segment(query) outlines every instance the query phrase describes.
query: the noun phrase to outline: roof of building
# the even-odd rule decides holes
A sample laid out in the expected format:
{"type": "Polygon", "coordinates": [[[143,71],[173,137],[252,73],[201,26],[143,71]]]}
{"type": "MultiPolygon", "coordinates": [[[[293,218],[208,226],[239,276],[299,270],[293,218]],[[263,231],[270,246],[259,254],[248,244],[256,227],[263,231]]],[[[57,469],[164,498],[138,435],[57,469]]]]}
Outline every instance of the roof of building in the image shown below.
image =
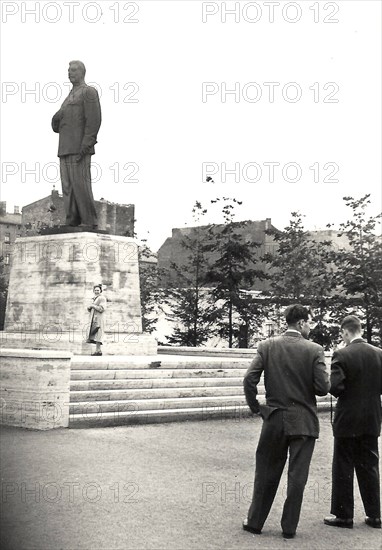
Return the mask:
{"type": "MultiPolygon", "coordinates": [[[[49,196],[44,197],[33,202],[23,206],[22,209],[29,207],[40,202],[44,200],[51,199],[51,195],[47,195],[49,196]]],[[[61,196],[62,198],[62,195],[58,195],[61,196]]]]}
{"type": "MultiPolygon", "coordinates": [[[[184,234],[192,233],[191,232],[196,229],[208,229],[212,227],[221,228],[219,227],[224,227],[225,223],[217,223],[219,224],[210,223],[210,224],[182,227],[172,228],[172,232],[178,232],[184,234]]],[[[264,220],[249,220],[233,221],[231,225],[242,227],[246,225],[250,225],[254,226],[256,225],[260,226],[268,224],[270,228],[276,229],[272,224],[271,220],[272,219],[268,218],[264,220]]]]}
{"type": "MultiPolygon", "coordinates": [[[[128,207],[135,206],[132,204],[126,204],[116,203],[102,198],[98,200],[94,199],[96,203],[102,203],[110,205],[115,205],[124,207],[128,207]]],[[[23,206],[22,209],[31,207],[32,206],[42,201],[52,198],[52,194],[49,195],[41,198],[35,201],[23,206]]],[[[56,195],[60,198],[64,197],[63,196],[62,194],[58,193],[58,191],[54,190],[56,195]]]]}
{"type": "MultiPolygon", "coordinates": [[[[164,250],[172,245],[174,241],[179,240],[183,235],[190,236],[197,230],[202,232],[207,231],[211,228],[218,231],[226,225],[224,224],[205,224],[207,225],[190,226],[184,227],[172,228],[172,232],[171,236],[167,237],[158,250],[158,254],[163,254],[164,250]]],[[[263,220],[253,220],[235,221],[231,224],[244,232],[249,233],[259,231],[263,232],[264,229],[269,230],[279,231],[272,223],[270,217],[263,220]]]]}
{"type": "Polygon", "coordinates": [[[22,215],[21,213],[17,214],[11,213],[6,213],[5,215],[1,215],[0,218],[0,224],[5,224],[10,225],[8,224],[20,225],[22,221],[22,215]]]}

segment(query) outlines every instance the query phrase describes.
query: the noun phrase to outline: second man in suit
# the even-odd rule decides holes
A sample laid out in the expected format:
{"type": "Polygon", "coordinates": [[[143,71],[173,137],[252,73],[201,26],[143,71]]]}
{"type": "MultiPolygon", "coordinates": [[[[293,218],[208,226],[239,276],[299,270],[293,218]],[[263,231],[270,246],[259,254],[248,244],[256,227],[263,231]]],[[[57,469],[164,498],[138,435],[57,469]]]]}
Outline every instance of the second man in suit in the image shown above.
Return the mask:
{"type": "Polygon", "coordinates": [[[341,334],[347,347],[333,352],[331,371],[331,384],[330,393],[338,397],[333,424],[334,444],[331,511],[333,517],[325,517],[324,524],[331,526],[353,528],[354,503],[353,488],[355,470],[366,515],[365,521],[368,526],[381,529],[380,484],[378,438],[381,432],[382,356],[382,350],[367,343],[362,337],[362,329],[360,320],[356,316],[350,315],[345,317],[341,325],[341,334]]]}

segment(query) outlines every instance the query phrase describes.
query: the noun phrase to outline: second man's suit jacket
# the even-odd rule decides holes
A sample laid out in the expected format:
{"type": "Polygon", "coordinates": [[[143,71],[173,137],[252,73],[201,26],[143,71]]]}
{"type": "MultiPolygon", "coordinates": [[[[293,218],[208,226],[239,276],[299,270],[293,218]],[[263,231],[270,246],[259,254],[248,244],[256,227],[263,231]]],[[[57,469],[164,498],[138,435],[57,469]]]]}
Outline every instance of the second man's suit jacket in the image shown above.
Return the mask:
{"type": "Polygon", "coordinates": [[[302,435],[318,437],[319,429],[315,395],[326,395],[329,390],[329,379],[326,369],[323,348],[319,345],[307,340],[297,332],[288,330],[282,335],[268,339],[258,344],[257,353],[244,378],[244,390],[248,405],[254,413],[263,412],[257,400],[257,386],[264,370],[264,381],[266,393],[266,416],[274,410],[282,409],[284,419],[284,427],[286,435],[302,435]]]}
{"type": "Polygon", "coordinates": [[[381,431],[381,419],[382,415],[381,408],[382,380],[382,350],[369,344],[361,338],[357,338],[344,348],[334,352],[332,357],[331,374],[331,384],[330,393],[338,397],[333,424],[333,432],[335,437],[357,437],[365,435],[379,436],[381,431]]]}

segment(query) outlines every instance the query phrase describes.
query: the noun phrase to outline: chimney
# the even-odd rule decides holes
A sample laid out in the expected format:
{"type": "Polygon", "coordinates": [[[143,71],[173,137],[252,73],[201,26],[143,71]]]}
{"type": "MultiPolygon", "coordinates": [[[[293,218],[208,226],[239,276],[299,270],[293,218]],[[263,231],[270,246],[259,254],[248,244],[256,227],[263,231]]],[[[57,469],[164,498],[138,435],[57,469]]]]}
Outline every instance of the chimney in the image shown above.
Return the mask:
{"type": "Polygon", "coordinates": [[[271,228],[271,218],[266,218],[265,223],[265,230],[267,230],[271,228]]]}
{"type": "Polygon", "coordinates": [[[20,213],[19,208],[20,207],[15,205],[14,208],[14,214],[18,214],[20,213]]]}
{"type": "Polygon", "coordinates": [[[6,215],[6,201],[0,201],[0,215],[2,216],[6,215]]]}

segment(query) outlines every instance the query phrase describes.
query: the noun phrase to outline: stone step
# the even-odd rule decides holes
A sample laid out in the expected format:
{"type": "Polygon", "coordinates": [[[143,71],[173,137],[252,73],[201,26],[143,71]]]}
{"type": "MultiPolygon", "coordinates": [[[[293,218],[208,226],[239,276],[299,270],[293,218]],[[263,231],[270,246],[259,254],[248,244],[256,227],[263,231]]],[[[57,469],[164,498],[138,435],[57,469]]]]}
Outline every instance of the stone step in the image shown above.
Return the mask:
{"type": "Polygon", "coordinates": [[[252,359],[256,354],[256,349],[236,348],[223,348],[201,347],[200,348],[179,346],[158,346],[157,352],[160,355],[194,356],[211,357],[223,357],[246,358],[252,359]]]}
{"type": "MultiPolygon", "coordinates": [[[[330,400],[328,399],[325,400],[319,401],[317,403],[317,408],[318,412],[330,411],[330,400]]],[[[334,403],[333,404],[334,406],[334,403]]]]}
{"type": "Polygon", "coordinates": [[[138,356],[133,357],[129,356],[102,356],[98,357],[80,356],[74,356],[71,365],[71,370],[106,370],[147,369],[151,370],[164,369],[195,369],[199,370],[210,369],[229,369],[242,368],[246,369],[249,367],[251,360],[243,358],[239,359],[228,357],[209,357],[205,358],[201,357],[175,356],[146,356],[142,357],[138,356]]]}
{"type": "Polygon", "coordinates": [[[191,388],[187,387],[173,388],[154,388],[146,389],[142,388],[102,390],[80,391],[70,391],[70,403],[88,401],[94,402],[113,401],[134,401],[142,399],[148,400],[155,399],[177,399],[190,398],[209,397],[213,398],[219,396],[243,396],[244,394],[242,386],[226,387],[199,387],[191,388]]]}
{"type": "Polygon", "coordinates": [[[107,369],[71,370],[71,380],[107,380],[140,379],[160,379],[183,378],[235,378],[239,377],[243,378],[247,368],[235,369],[198,369],[194,370],[186,369],[162,369],[157,369],[107,369]]]}
{"type": "MultiPolygon", "coordinates": [[[[316,396],[317,405],[319,405],[321,403],[326,403],[330,404],[330,394],[325,395],[327,396],[316,396]]],[[[337,399],[334,397],[332,397],[333,408],[335,406],[337,399]]]]}
{"type": "MultiPolygon", "coordinates": [[[[151,410],[137,410],[139,409],[121,410],[116,409],[112,412],[97,412],[83,411],[80,413],[70,413],[69,422],[69,428],[99,428],[111,426],[119,426],[139,424],[150,424],[162,422],[181,422],[193,420],[218,420],[223,421],[228,418],[233,418],[238,421],[252,421],[250,410],[246,404],[237,404],[233,405],[215,404],[215,406],[209,407],[208,406],[188,408],[161,409],[151,410]]],[[[330,401],[322,401],[317,404],[319,412],[325,412],[329,410],[330,406],[330,401]]]]}
{"type": "Polygon", "coordinates": [[[70,413],[86,415],[92,413],[102,415],[107,412],[118,413],[124,411],[131,413],[137,411],[176,409],[178,408],[211,407],[239,406],[246,405],[244,396],[238,395],[232,396],[189,397],[176,398],[138,399],[133,400],[95,401],[69,402],[69,407],[70,413]]]}
{"type": "MultiPolygon", "coordinates": [[[[100,403],[104,402],[108,403],[115,402],[135,402],[138,400],[153,400],[157,401],[169,399],[202,398],[207,397],[211,398],[227,396],[231,399],[242,398],[244,394],[242,386],[225,386],[203,387],[199,386],[197,387],[155,388],[110,389],[83,391],[74,390],[70,392],[70,403],[93,402],[100,403]]],[[[330,398],[327,396],[317,397],[317,406],[324,404],[330,404],[330,398]]],[[[264,395],[264,386],[258,386],[258,394],[260,398],[264,395]]],[[[333,406],[336,404],[333,399],[333,406]]]]}
{"type": "Polygon", "coordinates": [[[223,420],[229,418],[235,418],[238,422],[250,418],[250,411],[246,405],[232,405],[223,407],[217,406],[210,407],[178,408],[162,410],[127,411],[104,412],[101,414],[97,413],[79,414],[70,414],[69,427],[74,428],[103,427],[107,427],[123,425],[145,424],[158,423],[179,421],[204,420],[223,420]]]}
{"type": "MultiPolygon", "coordinates": [[[[214,398],[220,398],[226,396],[230,399],[244,398],[243,386],[224,386],[204,387],[200,387],[149,388],[109,389],[89,390],[85,391],[79,390],[71,390],[70,395],[70,403],[96,403],[96,405],[103,403],[109,404],[113,403],[122,404],[135,403],[140,400],[157,402],[163,400],[183,399],[214,398]]],[[[324,403],[330,404],[330,398],[327,396],[319,396],[317,399],[318,406],[324,403]]],[[[261,402],[265,392],[264,386],[258,386],[258,395],[261,402]]]]}
{"type": "Polygon", "coordinates": [[[209,378],[155,378],[137,379],[105,380],[101,379],[87,380],[74,380],[70,382],[70,391],[118,390],[136,388],[145,388],[149,389],[154,388],[189,388],[221,386],[243,386],[243,377],[219,378],[215,377],[209,378]]]}
{"type": "MultiPolygon", "coordinates": [[[[162,410],[131,410],[97,413],[84,413],[70,414],[69,428],[105,427],[123,425],[146,424],[178,421],[207,420],[215,420],[224,421],[224,419],[233,418],[238,421],[252,421],[250,410],[247,405],[230,405],[209,407],[207,406],[190,408],[177,408],[162,410]]],[[[321,413],[329,410],[330,405],[329,401],[318,403],[318,408],[321,413]]]]}

